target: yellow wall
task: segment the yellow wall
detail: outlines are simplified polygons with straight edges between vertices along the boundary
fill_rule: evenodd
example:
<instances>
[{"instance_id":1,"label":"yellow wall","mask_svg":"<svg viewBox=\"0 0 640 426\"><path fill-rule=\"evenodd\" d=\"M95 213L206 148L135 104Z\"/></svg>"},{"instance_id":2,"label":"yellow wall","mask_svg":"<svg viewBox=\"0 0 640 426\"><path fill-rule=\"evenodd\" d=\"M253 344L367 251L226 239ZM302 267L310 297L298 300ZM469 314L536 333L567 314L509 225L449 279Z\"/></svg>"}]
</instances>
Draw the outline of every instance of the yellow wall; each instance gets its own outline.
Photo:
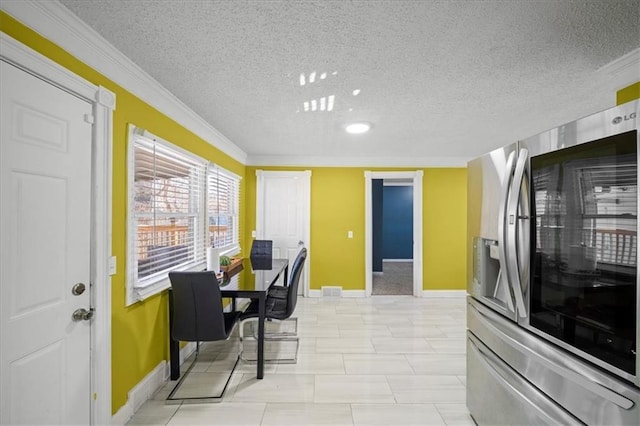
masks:
<instances>
[{"instance_id":1,"label":"yellow wall","mask_svg":"<svg viewBox=\"0 0 640 426\"><path fill-rule=\"evenodd\" d=\"M79 61L59 47L17 22L4 12L0 12L0 30L96 85L103 86L116 94L113 135L113 169L112 254L117 257L118 271L112 278L112 413L117 412L127 401L127 393L163 360L168 360L167 297L165 293L125 308L127 164L126 159L127 124L132 123L218 164L243 177L241 188L240 234L246 248L250 246L251 230L255 229L256 167L246 167L215 148L101 74ZM364 290L364 170L389 170L391 169L320 167L312 168L311 217L311 288L318 289L324 285L340 285L346 290ZM424 169L424 289L465 289L466 169ZM282 170L303 170L309 168L264 168ZM354 231L354 239L347 239L348 230Z\"/></svg>"},{"instance_id":2,"label":"yellow wall","mask_svg":"<svg viewBox=\"0 0 640 426\"><path fill-rule=\"evenodd\" d=\"M633 100L640 99L640 81L637 82L626 87L618 91L616 99L617 100L616 104L619 105L629 102Z\"/></svg>"},{"instance_id":3,"label":"yellow wall","mask_svg":"<svg viewBox=\"0 0 640 426\"><path fill-rule=\"evenodd\" d=\"M246 180L247 199L245 212L247 232L245 246L251 246L250 230L255 229L255 204L256 170L311 170L311 202L310 289L318 289L327 285L340 285L345 290L364 290L365 272L364 246L365 242L364 170L379 171L388 171L392 169L348 167L311 167L307 168L275 167L247 167ZM466 169L460 168L424 168L423 195L423 268L425 290L440 290L465 289L466 265L465 261L466 215ZM347 239L348 230L354 231L353 239Z\"/></svg>"},{"instance_id":4,"label":"yellow wall","mask_svg":"<svg viewBox=\"0 0 640 426\"><path fill-rule=\"evenodd\" d=\"M113 143L113 171L112 252L117 258L118 272L112 278L112 412L114 413L126 403L128 392L163 360L168 360L168 340L167 297L165 293L125 308L126 232L126 202L127 198L126 175L127 168L126 149L127 125L132 123L218 164L243 177L245 167L173 121L102 75L79 61L55 45L19 23L3 12L0 12L0 30L94 84L103 86L116 94L116 108L114 112ZM244 217L241 213L239 229L244 230Z\"/></svg>"},{"instance_id":5,"label":"yellow wall","mask_svg":"<svg viewBox=\"0 0 640 426\"><path fill-rule=\"evenodd\" d=\"M424 180L424 216L423 231L424 251L423 255L424 275L423 289L427 290L444 289L453 289L462 290L466 289L466 227L467 219L466 215L467 201L467 168L439 168L437 169L425 169Z\"/></svg>"}]
</instances>

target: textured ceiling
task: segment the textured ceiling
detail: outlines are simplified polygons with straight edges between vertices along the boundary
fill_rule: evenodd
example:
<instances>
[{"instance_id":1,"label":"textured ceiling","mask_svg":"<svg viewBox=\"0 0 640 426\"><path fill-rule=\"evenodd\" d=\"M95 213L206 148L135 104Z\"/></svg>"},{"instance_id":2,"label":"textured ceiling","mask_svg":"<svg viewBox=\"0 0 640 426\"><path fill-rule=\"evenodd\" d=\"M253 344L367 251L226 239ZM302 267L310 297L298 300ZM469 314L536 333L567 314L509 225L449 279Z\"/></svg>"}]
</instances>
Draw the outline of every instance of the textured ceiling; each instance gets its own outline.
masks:
<instances>
[{"instance_id":1,"label":"textured ceiling","mask_svg":"<svg viewBox=\"0 0 640 426\"><path fill-rule=\"evenodd\" d=\"M63 4L245 152L254 165L289 156L292 163L331 162L356 158L376 165L382 157L391 165L448 163L448 157L471 158L497 147L614 105L619 83L596 70L640 46L640 1L600 1L250 1L62 0ZM345 124L359 119L374 125L368 134L353 136L342 131ZM327 111L329 95L333 97L333 110ZM315 71L315 82L308 82Z\"/></svg>"}]
</instances>

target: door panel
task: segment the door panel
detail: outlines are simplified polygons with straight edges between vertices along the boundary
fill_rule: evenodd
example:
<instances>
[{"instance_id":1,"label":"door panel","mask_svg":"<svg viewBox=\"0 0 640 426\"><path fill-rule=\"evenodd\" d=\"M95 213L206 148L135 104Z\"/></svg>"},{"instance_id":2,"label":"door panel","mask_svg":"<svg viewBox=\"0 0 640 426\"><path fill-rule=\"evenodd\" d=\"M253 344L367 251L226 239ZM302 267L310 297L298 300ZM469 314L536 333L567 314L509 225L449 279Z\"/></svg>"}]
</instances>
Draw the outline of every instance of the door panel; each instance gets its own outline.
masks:
<instances>
[{"instance_id":1,"label":"door panel","mask_svg":"<svg viewBox=\"0 0 640 426\"><path fill-rule=\"evenodd\" d=\"M1 411L0 424L90 424L90 321L72 321L72 313L78 308L90 308L91 172L92 126L85 119L93 113L91 104L4 62L0 62L2 78L0 164L0 236L1 280L0 297ZM72 286L83 282L88 290L78 295L72 294Z\"/></svg>"},{"instance_id":2,"label":"door panel","mask_svg":"<svg viewBox=\"0 0 640 426\"><path fill-rule=\"evenodd\" d=\"M309 172L270 172L258 171L257 238L273 240L273 258L288 258L291 266L299 251L304 247L308 247L307 239L309 222L309 188L310 176ZM308 266L303 271L302 282L298 288L301 295L307 287Z\"/></svg>"}]
</instances>

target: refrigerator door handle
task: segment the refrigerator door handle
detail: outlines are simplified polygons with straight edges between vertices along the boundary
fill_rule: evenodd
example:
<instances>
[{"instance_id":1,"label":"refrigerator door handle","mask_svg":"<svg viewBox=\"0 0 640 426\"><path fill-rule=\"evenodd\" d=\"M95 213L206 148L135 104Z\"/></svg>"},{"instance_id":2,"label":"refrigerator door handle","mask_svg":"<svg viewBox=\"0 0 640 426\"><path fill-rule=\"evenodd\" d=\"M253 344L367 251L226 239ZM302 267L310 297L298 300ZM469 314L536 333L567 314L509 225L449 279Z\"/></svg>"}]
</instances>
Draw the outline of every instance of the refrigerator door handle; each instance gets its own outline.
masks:
<instances>
[{"instance_id":1,"label":"refrigerator door handle","mask_svg":"<svg viewBox=\"0 0 640 426\"><path fill-rule=\"evenodd\" d=\"M519 153L517 163L515 167L514 177L511 184L510 195L506 211L506 237L508 253L514 253L507 256L507 269L509 280L512 286L518 314L521 318L526 318L528 315L524 300L524 295L522 282L519 267L519 262L518 243L518 221L528 219L527 212L523 216L518 216L518 209L521 195L523 195L520 190L522 186L525 175L526 167L528 159L528 151L522 148ZM528 266L529 262L527 260L525 271L523 271L524 277L528 276Z\"/></svg>"},{"instance_id":2,"label":"refrigerator door handle","mask_svg":"<svg viewBox=\"0 0 640 426\"><path fill-rule=\"evenodd\" d=\"M509 275L508 267L507 240L507 229L506 225L507 213L507 208L515 164L515 158L516 152L514 151L509 154L502 183L502 196L500 201L500 205L498 213L498 239L500 274L503 278L504 282L507 283ZM506 285L504 290L506 294L507 304L510 310L514 311L513 302L513 293L509 285Z\"/></svg>"}]
</instances>

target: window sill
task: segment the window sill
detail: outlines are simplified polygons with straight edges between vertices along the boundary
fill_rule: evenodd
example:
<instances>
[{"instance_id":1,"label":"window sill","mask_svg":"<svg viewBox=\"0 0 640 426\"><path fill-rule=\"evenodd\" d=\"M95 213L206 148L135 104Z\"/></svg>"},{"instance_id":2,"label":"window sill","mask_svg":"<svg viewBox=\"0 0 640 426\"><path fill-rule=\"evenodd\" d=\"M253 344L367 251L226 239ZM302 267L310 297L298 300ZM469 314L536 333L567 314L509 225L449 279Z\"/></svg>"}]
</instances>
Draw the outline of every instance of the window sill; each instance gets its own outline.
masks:
<instances>
[{"instance_id":1,"label":"window sill","mask_svg":"<svg viewBox=\"0 0 640 426\"><path fill-rule=\"evenodd\" d=\"M158 279L143 286L128 286L127 293L127 301L126 306L130 306L138 302L141 302L170 288L171 284L167 274L163 277L159 277ZM206 264L202 262L182 270L186 271L201 271L206 268Z\"/></svg>"}]
</instances>

